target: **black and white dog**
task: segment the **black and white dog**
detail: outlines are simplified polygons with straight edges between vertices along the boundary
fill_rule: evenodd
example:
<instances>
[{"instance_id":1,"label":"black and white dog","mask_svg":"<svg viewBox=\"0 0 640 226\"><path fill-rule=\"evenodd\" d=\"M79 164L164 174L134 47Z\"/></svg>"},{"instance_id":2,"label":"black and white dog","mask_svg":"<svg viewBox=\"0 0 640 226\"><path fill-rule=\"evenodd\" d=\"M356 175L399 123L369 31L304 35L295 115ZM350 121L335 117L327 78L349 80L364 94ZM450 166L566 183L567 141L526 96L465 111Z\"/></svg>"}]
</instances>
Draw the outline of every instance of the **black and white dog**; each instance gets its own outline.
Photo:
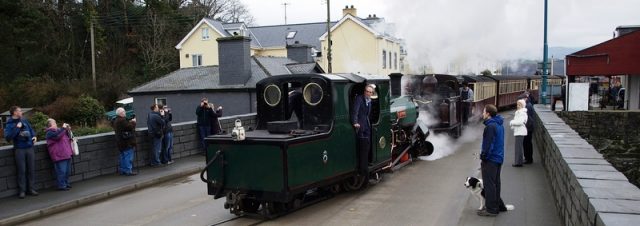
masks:
<instances>
[{"instance_id":1,"label":"black and white dog","mask_svg":"<svg viewBox=\"0 0 640 226\"><path fill-rule=\"evenodd\" d=\"M466 181L465 181L464 185L480 203L480 208L479 206L478 210L482 210L486 208L485 203L485 198L484 187L482 179L480 179L473 177L467 177ZM512 210L515 208L514 205L507 204L506 206L505 204L506 210Z\"/></svg>"},{"instance_id":2,"label":"black and white dog","mask_svg":"<svg viewBox=\"0 0 640 226\"><path fill-rule=\"evenodd\" d=\"M464 185L480 203L480 208L479 206L478 210L481 210L485 209L484 187L482 179L480 179L473 177L467 177L466 181Z\"/></svg>"}]
</instances>

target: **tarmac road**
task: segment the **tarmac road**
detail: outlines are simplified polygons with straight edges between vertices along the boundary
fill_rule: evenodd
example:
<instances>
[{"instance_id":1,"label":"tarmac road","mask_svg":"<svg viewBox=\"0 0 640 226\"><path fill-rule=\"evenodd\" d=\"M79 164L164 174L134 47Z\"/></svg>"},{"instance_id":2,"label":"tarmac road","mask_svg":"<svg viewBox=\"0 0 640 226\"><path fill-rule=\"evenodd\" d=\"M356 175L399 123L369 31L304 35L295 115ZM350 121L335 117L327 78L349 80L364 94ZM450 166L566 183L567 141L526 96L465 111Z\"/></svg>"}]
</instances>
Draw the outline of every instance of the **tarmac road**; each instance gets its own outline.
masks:
<instances>
[{"instance_id":1,"label":"tarmac road","mask_svg":"<svg viewBox=\"0 0 640 226\"><path fill-rule=\"evenodd\" d=\"M502 214L497 218L483 218L475 215L477 203L463 186L466 176L477 176L479 164L477 157L480 145L480 137L483 125L468 129L464 140L468 143L454 145L445 143L439 144L453 149L451 155L432 161L417 161L392 174L385 174L382 182L359 192L342 193L334 197L276 219L264 222L249 218L239 218L221 225L249 225L259 223L263 225L515 225L560 225L553 204L546 204L545 198L538 198L528 203L522 198L515 200L508 199L503 195L507 203L518 202L515 210L506 214ZM206 195L206 188L196 174L188 177L172 181L95 204L72 210L27 223L26 225L161 225L210 225L236 217L223 208L224 199L213 200L211 196ZM533 171L525 176L513 175L524 180L534 180L541 181L540 187L518 190L510 190L510 188L521 189L526 183L513 184L503 178L503 192L510 197L518 197L527 189L546 195L549 190L544 178L544 172L532 172L543 170L538 164L538 169L525 167L516 169ZM513 171L511 154L506 157L502 175L512 175L508 171ZM513 139L507 139L506 147L513 147ZM532 216L526 221L519 221L523 216ZM542 204L536 205L538 199ZM506 137L513 135L507 132Z\"/></svg>"}]
</instances>

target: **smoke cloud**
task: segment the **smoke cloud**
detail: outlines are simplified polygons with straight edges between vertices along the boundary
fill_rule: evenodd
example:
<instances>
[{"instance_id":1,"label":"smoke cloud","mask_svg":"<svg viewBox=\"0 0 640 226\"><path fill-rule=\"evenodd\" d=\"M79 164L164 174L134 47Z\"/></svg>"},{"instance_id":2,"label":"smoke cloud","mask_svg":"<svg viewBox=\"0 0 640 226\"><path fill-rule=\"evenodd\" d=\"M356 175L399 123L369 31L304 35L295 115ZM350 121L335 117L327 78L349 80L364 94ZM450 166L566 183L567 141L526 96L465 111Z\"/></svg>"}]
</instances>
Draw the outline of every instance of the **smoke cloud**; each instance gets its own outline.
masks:
<instances>
[{"instance_id":1,"label":"smoke cloud","mask_svg":"<svg viewBox=\"0 0 640 226\"><path fill-rule=\"evenodd\" d=\"M501 62L511 59L535 59L539 57L542 47L542 20L543 5L540 1L530 0L511 1L507 0L478 1L474 0L434 0L426 1L398 0L387 3L386 16L395 23L396 35L404 40L408 55L408 62L412 73L476 74L485 69L495 70L502 67Z\"/></svg>"},{"instance_id":2,"label":"smoke cloud","mask_svg":"<svg viewBox=\"0 0 640 226\"><path fill-rule=\"evenodd\" d=\"M451 137L446 133L440 133L438 134L432 133L427 137L427 141L431 142L434 147L434 151L431 155L418 157L422 160L433 161L454 154L462 146L467 143L477 140L481 137L483 129L479 121L470 119L468 126L464 128L461 136L456 139ZM433 126L439 123L439 119L430 114L426 111L420 111L418 120L425 122L428 126Z\"/></svg>"}]
</instances>

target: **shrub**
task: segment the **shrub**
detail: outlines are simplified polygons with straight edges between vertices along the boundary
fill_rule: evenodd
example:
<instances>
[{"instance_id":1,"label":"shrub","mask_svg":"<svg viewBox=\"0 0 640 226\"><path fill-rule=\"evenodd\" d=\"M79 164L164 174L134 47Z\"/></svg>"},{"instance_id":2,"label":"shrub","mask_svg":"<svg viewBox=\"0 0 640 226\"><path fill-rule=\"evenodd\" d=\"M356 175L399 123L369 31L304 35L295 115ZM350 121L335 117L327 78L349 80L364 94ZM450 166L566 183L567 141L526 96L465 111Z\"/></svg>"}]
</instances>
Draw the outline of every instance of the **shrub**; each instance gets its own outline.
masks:
<instances>
[{"instance_id":1,"label":"shrub","mask_svg":"<svg viewBox=\"0 0 640 226\"><path fill-rule=\"evenodd\" d=\"M30 118L29 120L33 127L33 128L37 135L38 140L44 140L47 120L50 117L45 114L41 112L35 112Z\"/></svg>"},{"instance_id":2,"label":"shrub","mask_svg":"<svg viewBox=\"0 0 640 226\"><path fill-rule=\"evenodd\" d=\"M73 120L76 124L81 125L84 127L91 126L95 126L97 120L101 118L105 112L104 108L99 102L99 101L87 95L82 95L78 100L78 104L74 106L73 110L74 112L74 120Z\"/></svg>"},{"instance_id":3,"label":"shrub","mask_svg":"<svg viewBox=\"0 0 640 226\"><path fill-rule=\"evenodd\" d=\"M79 103L77 98L66 96L62 96L57 98L54 102L44 107L43 110L46 113L51 117L61 122L71 122L76 123L74 118L76 113L74 109Z\"/></svg>"},{"instance_id":4,"label":"shrub","mask_svg":"<svg viewBox=\"0 0 640 226\"><path fill-rule=\"evenodd\" d=\"M72 127L74 136L80 136L96 134L110 132L114 130L110 127L102 127L98 126L100 127L85 127L73 128Z\"/></svg>"}]
</instances>

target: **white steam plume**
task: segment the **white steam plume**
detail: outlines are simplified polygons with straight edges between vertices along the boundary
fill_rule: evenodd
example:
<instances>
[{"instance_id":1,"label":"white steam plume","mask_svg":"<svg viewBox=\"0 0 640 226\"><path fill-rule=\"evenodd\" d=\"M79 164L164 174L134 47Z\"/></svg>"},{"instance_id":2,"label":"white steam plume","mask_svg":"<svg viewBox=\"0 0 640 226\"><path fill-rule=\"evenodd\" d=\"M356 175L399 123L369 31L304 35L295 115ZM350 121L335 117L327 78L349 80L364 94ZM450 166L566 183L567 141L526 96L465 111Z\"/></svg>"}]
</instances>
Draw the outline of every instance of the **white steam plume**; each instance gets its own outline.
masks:
<instances>
[{"instance_id":1,"label":"white steam plume","mask_svg":"<svg viewBox=\"0 0 640 226\"><path fill-rule=\"evenodd\" d=\"M431 161L435 160L454 154L458 150L465 144L476 140L480 138L483 130L481 124L476 121L472 121L470 120L468 125L464 129L461 136L459 138L455 139L451 137L446 133L442 133L436 134L432 133L427 137L427 141L431 142L434 147L434 151L431 155L418 157L422 160ZM438 119L435 118L429 114L425 110L420 112L419 120L423 120L429 125L434 125L438 123ZM478 146L478 151L480 148Z\"/></svg>"},{"instance_id":2,"label":"white steam plume","mask_svg":"<svg viewBox=\"0 0 640 226\"><path fill-rule=\"evenodd\" d=\"M388 10L385 15L395 23L397 36L404 39L408 53L408 60L412 73L417 73L476 74L485 69L494 71L502 66L499 62L510 59L536 59L541 52L542 40L542 4L536 0L520 0L516 1L504 0L479 1L475 0L435 0L425 1L403 0L385 2Z\"/></svg>"}]
</instances>

